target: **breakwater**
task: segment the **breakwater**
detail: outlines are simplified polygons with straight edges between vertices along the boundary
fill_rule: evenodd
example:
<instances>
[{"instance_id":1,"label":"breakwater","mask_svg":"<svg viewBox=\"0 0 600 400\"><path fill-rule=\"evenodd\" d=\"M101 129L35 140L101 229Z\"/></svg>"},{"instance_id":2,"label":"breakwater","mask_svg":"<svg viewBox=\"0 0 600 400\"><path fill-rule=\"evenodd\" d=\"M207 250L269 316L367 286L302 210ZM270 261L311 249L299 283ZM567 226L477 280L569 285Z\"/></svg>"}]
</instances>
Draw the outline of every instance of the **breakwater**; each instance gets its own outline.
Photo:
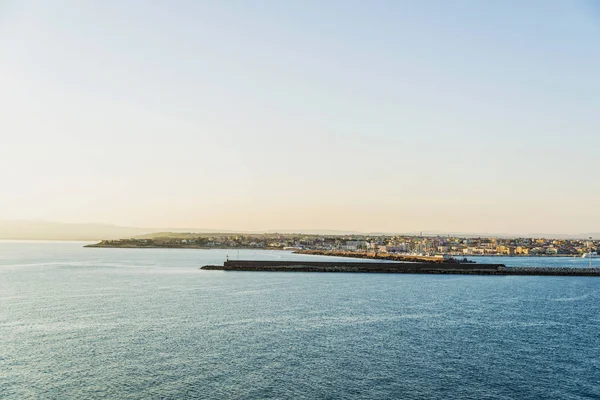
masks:
<instances>
[{"instance_id":1,"label":"breakwater","mask_svg":"<svg viewBox=\"0 0 600 400\"><path fill-rule=\"evenodd\" d=\"M276 261L270 260L266 261L248 260L229 260L220 265L208 265L200 268L205 270L242 271L300 272L342 272L367 273L454 274L493 275L528 275L551 276L600 276L600 268L555 268L521 267L508 268L502 264L461 264L457 263L451 264L442 263L412 262L356 262L334 261Z\"/></svg>"},{"instance_id":2,"label":"breakwater","mask_svg":"<svg viewBox=\"0 0 600 400\"><path fill-rule=\"evenodd\" d=\"M368 272L391 273L435 273L491 274L496 273L497 269L505 266L501 264L450 264L426 262L359 262L337 261L282 261L228 260L221 266L209 265L201 268L205 270L248 271L279 271L302 272Z\"/></svg>"}]
</instances>

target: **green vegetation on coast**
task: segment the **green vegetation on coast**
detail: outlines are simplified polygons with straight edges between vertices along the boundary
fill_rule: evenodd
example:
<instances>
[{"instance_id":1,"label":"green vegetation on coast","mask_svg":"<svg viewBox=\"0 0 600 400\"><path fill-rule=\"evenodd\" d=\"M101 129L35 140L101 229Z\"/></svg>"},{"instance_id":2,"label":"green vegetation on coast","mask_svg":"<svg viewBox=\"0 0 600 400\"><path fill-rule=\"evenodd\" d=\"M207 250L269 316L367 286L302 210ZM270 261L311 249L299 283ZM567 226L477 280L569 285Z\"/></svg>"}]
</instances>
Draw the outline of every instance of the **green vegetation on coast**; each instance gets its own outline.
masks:
<instances>
[{"instance_id":1,"label":"green vegetation on coast","mask_svg":"<svg viewBox=\"0 0 600 400\"><path fill-rule=\"evenodd\" d=\"M86 247L109 248L165 248L198 249L239 248L256 249L282 249L286 247L269 235L249 235L227 234L214 233L210 234L196 233L180 233L163 232L159 233L153 233L136 237L114 240L104 240L98 243L85 246Z\"/></svg>"}]
</instances>

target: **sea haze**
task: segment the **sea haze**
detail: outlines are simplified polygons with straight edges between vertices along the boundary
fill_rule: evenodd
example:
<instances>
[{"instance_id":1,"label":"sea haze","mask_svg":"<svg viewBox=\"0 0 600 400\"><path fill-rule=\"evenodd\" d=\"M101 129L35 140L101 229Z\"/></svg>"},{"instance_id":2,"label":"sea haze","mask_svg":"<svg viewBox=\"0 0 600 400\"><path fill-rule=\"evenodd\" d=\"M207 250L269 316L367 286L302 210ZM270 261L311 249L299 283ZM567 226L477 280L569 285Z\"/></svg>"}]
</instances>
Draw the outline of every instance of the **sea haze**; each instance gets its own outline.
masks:
<instances>
[{"instance_id":1,"label":"sea haze","mask_svg":"<svg viewBox=\"0 0 600 400\"><path fill-rule=\"evenodd\" d=\"M0 242L0 397L4 399L145 399L149 398L258 399L276 398L387 399L459 398L466 399L576 399L600 398L600 278L584 277L488 276L200 271L201 265L221 263L227 256L238 257L238 250L103 249L83 248L81 243ZM240 250L239 257L259 259L305 257L284 252ZM544 265L544 259L509 259L511 265Z\"/></svg>"}]
</instances>

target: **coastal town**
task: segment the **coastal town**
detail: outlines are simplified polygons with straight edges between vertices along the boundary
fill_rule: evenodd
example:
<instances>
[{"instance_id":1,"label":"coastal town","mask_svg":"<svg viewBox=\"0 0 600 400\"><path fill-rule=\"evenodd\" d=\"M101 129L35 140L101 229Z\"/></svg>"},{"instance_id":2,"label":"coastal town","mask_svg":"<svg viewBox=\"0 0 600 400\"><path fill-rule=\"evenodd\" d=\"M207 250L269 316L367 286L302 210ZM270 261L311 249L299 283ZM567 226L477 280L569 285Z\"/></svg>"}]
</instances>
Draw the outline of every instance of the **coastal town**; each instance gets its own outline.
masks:
<instances>
[{"instance_id":1,"label":"coastal town","mask_svg":"<svg viewBox=\"0 0 600 400\"><path fill-rule=\"evenodd\" d=\"M265 249L284 250L311 250L418 255L423 256L445 255L456 256L580 256L596 252L600 245L600 240L536 238L513 238L406 235L325 235L303 234L246 234L224 233L205 234L193 233L161 233L115 240L105 240L87 247L155 248L198 248L202 249L221 248Z\"/></svg>"}]
</instances>

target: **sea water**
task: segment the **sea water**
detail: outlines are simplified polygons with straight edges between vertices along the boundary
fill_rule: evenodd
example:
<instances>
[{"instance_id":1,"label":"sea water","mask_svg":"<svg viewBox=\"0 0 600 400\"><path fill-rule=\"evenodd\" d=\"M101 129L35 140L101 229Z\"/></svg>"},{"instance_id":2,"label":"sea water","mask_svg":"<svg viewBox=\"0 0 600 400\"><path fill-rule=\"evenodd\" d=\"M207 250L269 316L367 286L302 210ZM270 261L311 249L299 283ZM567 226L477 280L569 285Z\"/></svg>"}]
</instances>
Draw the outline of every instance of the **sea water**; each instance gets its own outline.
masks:
<instances>
[{"instance_id":1,"label":"sea water","mask_svg":"<svg viewBox=\"0 0 600 400\"><path fill-rule=\"evenodd\" d=\"M0 399L436 399L600 399L600 277L497 276L201 271L198 267L238 257L238 250L113 249L83 248L81 243L0 242ZM304 257L286 252L239 250L239 258L268 259ZM503 259L509 266L557 263L559 259Z\"/></svg>"}]
</instances>

